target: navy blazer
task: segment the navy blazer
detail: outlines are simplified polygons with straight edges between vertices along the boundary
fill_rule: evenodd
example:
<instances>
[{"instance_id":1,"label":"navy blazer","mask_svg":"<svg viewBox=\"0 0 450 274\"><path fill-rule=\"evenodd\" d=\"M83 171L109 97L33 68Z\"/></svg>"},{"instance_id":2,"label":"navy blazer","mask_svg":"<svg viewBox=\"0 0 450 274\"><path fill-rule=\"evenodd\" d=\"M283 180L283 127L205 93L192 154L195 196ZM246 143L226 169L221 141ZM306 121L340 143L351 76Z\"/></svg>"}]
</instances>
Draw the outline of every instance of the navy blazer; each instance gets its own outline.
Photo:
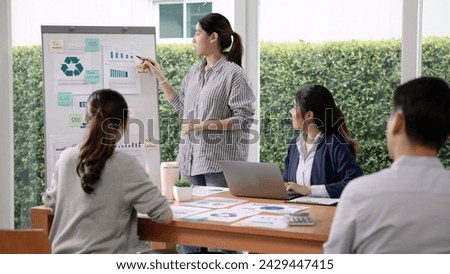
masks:
<instances>
[{"instance_id":1,"label":"navy blazer","mask_svg":"<svg viewBox=\"0 0 450 274\"><path fill-rule=\"evenodd\" d=\"M344 188L349 181L364 174L357 163L355 157L351 154L350 146L343 137L334 134L324 138L318 145L314 156L310 179L311 185L325 185L330 198L339 198ZM299 152L296 143L297 138L294 138L289 145L287 157L285 159L285 167L283 173L283 178L285 182L296 182L296 174L299 161Z\"/></svg>"}]
</instances>

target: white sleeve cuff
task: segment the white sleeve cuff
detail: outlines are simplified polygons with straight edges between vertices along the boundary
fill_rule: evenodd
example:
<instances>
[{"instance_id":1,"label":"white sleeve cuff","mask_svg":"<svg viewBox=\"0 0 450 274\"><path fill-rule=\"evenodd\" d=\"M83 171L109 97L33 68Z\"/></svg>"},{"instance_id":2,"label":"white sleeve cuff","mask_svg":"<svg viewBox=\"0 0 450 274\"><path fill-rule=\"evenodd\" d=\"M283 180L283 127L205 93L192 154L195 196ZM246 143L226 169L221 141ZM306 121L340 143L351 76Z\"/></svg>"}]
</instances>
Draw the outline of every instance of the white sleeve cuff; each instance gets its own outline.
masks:
<instances>
[{"instance_id":1,"label":"white sleeve cuff","mask_svg":"<svg viewBox=\"0 0 450 274\"><path fill-rule=\"evenodd\" d=\"M311 190L311 194L309 196L319 197L330 198L330 197L326 189L325 185L314 185L310 186Z\"/></svg>"}]
</instances>

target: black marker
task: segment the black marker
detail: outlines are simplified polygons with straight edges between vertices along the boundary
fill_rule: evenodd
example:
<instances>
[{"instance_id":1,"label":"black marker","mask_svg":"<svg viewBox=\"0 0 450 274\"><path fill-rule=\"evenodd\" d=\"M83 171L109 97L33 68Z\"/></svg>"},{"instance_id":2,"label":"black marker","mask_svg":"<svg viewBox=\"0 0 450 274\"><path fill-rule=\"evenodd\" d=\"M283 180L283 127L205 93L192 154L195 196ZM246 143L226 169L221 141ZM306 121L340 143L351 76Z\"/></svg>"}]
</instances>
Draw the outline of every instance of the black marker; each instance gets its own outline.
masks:
<instances>
[{"instance_id":1,"label":"black marker","mask_svg":"<svg viewBox=\"0 0 450 274\"><path fill-rule=\"evenodd\" d=\"M155 65L155 63L147 59L145 59L137 55L136 56L137 58L143 61L148 61L153 65Z\"/></svg>"}]
</instances>

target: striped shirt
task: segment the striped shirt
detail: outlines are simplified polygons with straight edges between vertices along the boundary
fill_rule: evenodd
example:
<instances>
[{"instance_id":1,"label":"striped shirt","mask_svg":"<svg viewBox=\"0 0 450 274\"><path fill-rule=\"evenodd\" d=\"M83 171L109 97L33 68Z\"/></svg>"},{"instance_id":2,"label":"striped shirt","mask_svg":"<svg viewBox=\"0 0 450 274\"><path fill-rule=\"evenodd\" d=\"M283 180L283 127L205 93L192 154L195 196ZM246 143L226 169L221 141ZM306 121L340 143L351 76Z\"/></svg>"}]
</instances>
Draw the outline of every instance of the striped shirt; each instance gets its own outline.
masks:
<instances>
[{"instance_id":1,"label":"striped shirt","mask_svg":"<svg viewBox=\"0 0 450 274\"><path fill-rule=\"evenodd\" d=\"M206 64L206 60L191 67L182 82L181 89L170 103L176 112L184 119L197 119L201 121L226 119L231 117L232 129L223 131L212 130L192 131L188 134L181 135L178 158L181 173L192 176L209 173L217 173L222 171L220 160L233 160L246 161L248 156L249 129L253 121L255 97L249 85L247 77L243 69L239 66L223 57L205 73L204 68Z\"/></svg>"}]
</instances>

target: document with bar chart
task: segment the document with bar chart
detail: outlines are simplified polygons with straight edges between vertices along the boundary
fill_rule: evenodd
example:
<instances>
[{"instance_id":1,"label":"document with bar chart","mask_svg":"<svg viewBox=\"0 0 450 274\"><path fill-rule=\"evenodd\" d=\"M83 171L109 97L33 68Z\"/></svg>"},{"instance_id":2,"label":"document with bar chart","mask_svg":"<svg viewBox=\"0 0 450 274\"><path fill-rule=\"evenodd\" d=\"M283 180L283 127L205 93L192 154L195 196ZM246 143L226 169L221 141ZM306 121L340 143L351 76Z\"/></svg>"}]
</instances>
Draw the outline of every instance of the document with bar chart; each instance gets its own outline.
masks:
<instances>
[{"instance_id":1,"label":"document with bar chart","mask_svg":"<svg viewBox=\"0 0 450 274\"><path fill-rule=\"evenodd\" d=\"M124 94L138 94L141 92L140 81L137 75L137 70L136 68L140 61L136 56L138 52L138 47L134 45L103 45L103 59L104 63L103 68L103 72L104 88L109 88L117 90Z\"/></svg>"}]
</instances>

